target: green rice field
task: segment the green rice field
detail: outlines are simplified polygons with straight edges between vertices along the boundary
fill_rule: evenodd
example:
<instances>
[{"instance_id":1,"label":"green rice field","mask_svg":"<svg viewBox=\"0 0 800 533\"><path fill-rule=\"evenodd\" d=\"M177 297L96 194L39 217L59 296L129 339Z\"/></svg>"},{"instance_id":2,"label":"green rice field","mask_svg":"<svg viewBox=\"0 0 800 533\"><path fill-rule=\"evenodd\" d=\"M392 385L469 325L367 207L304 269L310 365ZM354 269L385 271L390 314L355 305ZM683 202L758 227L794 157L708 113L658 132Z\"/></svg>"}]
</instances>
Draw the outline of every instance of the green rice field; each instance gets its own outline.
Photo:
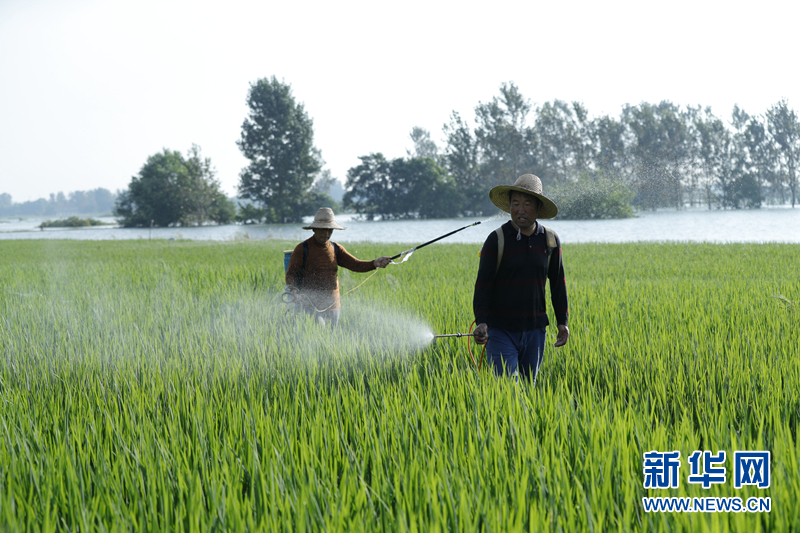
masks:
<instances>
[{"instance_id":1,"label":"green rice field","mask_svg":"<svg viewBox=\"0 0 800 533\"><path fill-rule=\"evenodd\" d=\"M381 270L343 300L341 327L331 332L289 312L278 298L283 288L283 242L63 241L0 241L0 531L414 531L561 531L800 531L800 333L800 245L738 244L565 244L564 253L571 310L569 345L555 350L555 327L548 328L548 350L535 388L471 366L465 339L430 340L430 333L466 332L470 325L479 245L437 244L418 251L408 262ZM646 512L643 497L770 498L770 512ZM679 488L644 489L643 453L680 451ZM770 451L770 486L733 488L734 451ZM688 483L689 456L695 451L726 451L727 481L706 487ZM362 260L398 253L404 245L348 244L346 248ZM369 275L339 271L343 292L355 287Z\"/></svg>"}]
</instances>

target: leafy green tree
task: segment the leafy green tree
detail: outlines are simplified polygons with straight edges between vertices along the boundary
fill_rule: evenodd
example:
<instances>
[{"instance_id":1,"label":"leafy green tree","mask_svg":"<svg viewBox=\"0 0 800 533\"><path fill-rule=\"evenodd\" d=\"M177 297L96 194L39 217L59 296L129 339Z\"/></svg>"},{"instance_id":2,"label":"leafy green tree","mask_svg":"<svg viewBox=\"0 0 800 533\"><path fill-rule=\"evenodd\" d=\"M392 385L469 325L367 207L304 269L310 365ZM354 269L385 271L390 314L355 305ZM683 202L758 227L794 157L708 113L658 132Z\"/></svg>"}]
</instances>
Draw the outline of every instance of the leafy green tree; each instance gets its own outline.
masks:
<instances>
[{"instance_id":1,"label":"leafy green tree","mask_svg":"<svg viewBox=\"0 0 800 533\"><path fill-rule=\"evenodd\" d=\"M261 208L249 203L245 204L239 204L239 209L236 215L236 221L245 224L257 224L261 223L265 220L267 215L265 209Z\"/></svg>"},{"instance_id":2,"label":"leafy green tree","mask_svg":"<svg viewBox=\"0 0 800 533\"><path fill-rule=\"evenodd\" d=\"M465 214L476 215L497 210L488 199L487 189L481 174L480 165L480 153L477 140L469 126L455 110L451 115L450 120L443 128L446 139L446 144L443 156L443 164L453 178L458 190L458 196L453 199L453 203L461 206L459 210Z\"/></svg>"},{"instance_id":3,"label":"leafy green tree","mask_svg":"<svg viewBox=\"0 0 800 533\"><path fill-rule=\"evenodd\" d=\"M723 122L711 112L710 108L707 108L693 117L693 124L694 138L692 147L700 177L699 183L703 198L709 209L718 201L718 191L724 191L728 188L729 174L728 165L732 141L730 133L726 128Z\"/></svg>"},{"instance_id":4,"label":"leafy green tree","mask_svg":"<svg viewBox=\"0 0 800 533\"><path fill-rule=\"evenodd\" d=\"M689 131L687 117L678 106L666 100L657 105L642 103L637 106L626 106L623 110L623 118L634 137L630 149L636 168L634 181L636 196L634 202L644 207L653 209L666 206L681 207L683 203L683 183L687 168L691 160L692 137Z\"/></svg>"},{"instance_id":5,"label":"leafy green tree","mask_svg":"<svg viewBox=\"0 0 800 533\"><path fill-rule=\"evenodd\" d=\"M362 163L349 170L346 186L348 190L344 198L345 207L364 215L371 220L379 215L384 218L439 218L452 217L458 215L458 203L452 200L459 197L455 183L444 168L440 167L432 158L399 158L389 161L379 153L360 157Z\"/></svg>"},{"instance_id":6,"label":"leafy green tree","mask_svg":"<svg viewBox=\"0 0 800 533\"><path fill-rule=\"evenodd\" d=\"M552 195L559 208L558 218L579 220L596 219L628 218L633 216L633 209L631 202L635 196L633 192L620 178L601 172L595 176L588 172L583 172L576 179L562 182L554 187Z\"/></svg>"},{"instance_id":7,"label":"leafy green tree","mask_svg":"<svg viewBox=\"0 0 800 533\"><path fill-rule=\"evenodd\" d=\"M777 163L784 178L784 182L791 192L791 202L794 209L797 200L798 190L798 164L800 157L800 123L796 112L788 107L788 102L784 99L770 108L767 112L767 117L769 133L780 148Z\"/></svg>"},{"instance_id":8,"label":"leafy green tree","mask_svg":"<svg viewBox=\"0 0 800 533\"><path fill-rule=\"evenodd\" d=\"M438 162L439 156L439 151L437 145L431 138L430 132L427 130L418 126L412 128L410 135L413 145L413 151L407 151L408 157L417 158L430 158L433 160Z\"/></svg>"},{"instance_id":9,"label":"leafy green tree","mask_svg":"<svg viewBox=\"0 0 800 533\"><path fill-rule=\"evenodd\" d=\"M238 146L250 163L240 174L239 192L241 196L261 204L269 222L299 222L307 212L306 207L309 202L308 193L322 165L320 153L313 145L313 122L306 113L303 105L296 103L289 85L279 81L274 76L270 79L263 78L250 85L247 101L250 111L242 126L242 131Z\"/></svg>"},{"instance_id":10,"label":"leafy green tree","mask_svg":"<svg viewBox=\"0 0 800 533\"><path fill-rule=\"evenodd\" d=\"M215 173L208 158L202 158L199 147L195 145L189 151L186 158L179 152L166 149L149 157L137 176L133 177L127 190L119 195L114 211L121 224L127 227L156 225L160 226L201 224L211 221L221 224L231 222L235 214L235 207L219 189L219 183L215 178Z\"/></svg>"},{"instance_id":11,"label":"leafy green tree","mask_svg":"<svg viewBox=\"0 0 800 533\"><path fill-rule=\"evenodd\" d=\"M535 130L538 161L545 185L549 181L553 184L567 181L579 173L587 171L593 155L591 128L587 109L579 102L568 103L558 100L543 105L537 112L535 123Z\"/></svg>"},{"instance_id":12,"label":"leafy green tree","mask_svg":"<svg viewBox=\"0 0 800 533\"><path fill-rule=\"evenodd\" d=\"M480 155L480 164L481 174L484 178L486 191L494 186L512 182L520 175L531 171L536 165L535 151L533 144L533 132L527 124L527 118L532 108L528 99L524 98L514 83L505 83L501 85L499 97L494 97L491 102L478 104L475 109L476 117L476 125L475 134Z\"/></svg>"},{"instance_id":13,"label":"leafy green tree","mask_svg":"<svg viewBox=\"0 0 800 533\"><path fill-rule=\"evenodd\" d=\"M628 130L623 122L606 115L594 120L590 129L593 148L592 166L596 169L612 175L617 175L627 179L632 172L628 151Z\"/></svg>"},{"instance_id":14,"label":"leafy green tree","mask_svg":"<svg viewBox=\"0 0 800 533\"><path fill-rule=\"evenodd\" d=\"M405 218L417 216L421 218L448 218L456 216L459 210L458 193L453 179L448 175L446 170L429 157L423 158L399 158L392 161L390 173L393 195L394 216Z\"/></svg>"},{"instance_id":15,"label":"leafy green tree","mask_svg":"<svg viewBox=\"0 0 800 533\"><path fill-rule=\"evenodd\" d=\"M776 165L777 155L777 149L773 140L768 134L767 127L763 119L752 117L748 122L746 127L742 133L742 144L747 152L749 160L757 191L750 186L742 189L750 190L755 194L754 199L758 199L758 208L765 195L764 191L769 191L770 197L777 198L782 190L780 176ZM754 202L748 202L751 206Z\"/></svg>"},{"instance_id":16,"label":"leafy green tree","mask_svg":"<svg viewBox=\"0 0 800 533\"><path fill-rule=\"evenodd\" d=\"M368 220L373 220L375 216L391 212L390 175L391 164L380 152L366 156L360 156L361 164L348 170L345 186L347 190L343 199L344 209L353 209L357 213L365 215Z\"/></svg>"}]
</instances>

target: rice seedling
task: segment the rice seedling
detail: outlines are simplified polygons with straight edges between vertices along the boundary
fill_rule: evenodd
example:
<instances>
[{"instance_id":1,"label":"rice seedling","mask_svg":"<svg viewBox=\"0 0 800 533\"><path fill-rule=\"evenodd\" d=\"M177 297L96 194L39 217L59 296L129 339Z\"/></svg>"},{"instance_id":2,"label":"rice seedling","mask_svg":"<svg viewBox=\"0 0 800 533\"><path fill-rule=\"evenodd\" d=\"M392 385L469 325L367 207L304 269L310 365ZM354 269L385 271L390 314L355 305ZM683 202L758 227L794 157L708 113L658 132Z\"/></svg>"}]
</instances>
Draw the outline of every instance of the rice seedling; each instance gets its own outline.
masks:
<instances>
[{"instance_id":1,"label":"rice seedling","mask_svg":"<svg viewBox=\"0 0 800 533\"><path fill-rule=\"evenodd\" d=\"M463 339L430 340L430 333L465 331L472 319L471 299L478 258L476 246L441 244L421 250L402 266L390 266L344 299L340 329L322 330L278 301L283 282L282 242L130 242L6 241L0 243L0 529L12 531L160 531L257 530L280 531L670 531L721 530L780 531L800 529L800 454L797 437L800 402L797 318L799 246L792 245L607 244L567 245L564 250L571 309L569 345L557 350L549 348L535 389L471 368ZM643 510L643 496L770 497L770 513L656 513ZM682 480L678 489L644 489L643 452L680 450ZM732 488L733 451L762 449L771 453L771 486ZM688 456L695 450L727 451L728 482L707 488L686 482ZM374 257L391 251L384 244L347 245L357 257ZM339 277L345 291L364 277L344 270Z\"/></svg>"}]
</instances>

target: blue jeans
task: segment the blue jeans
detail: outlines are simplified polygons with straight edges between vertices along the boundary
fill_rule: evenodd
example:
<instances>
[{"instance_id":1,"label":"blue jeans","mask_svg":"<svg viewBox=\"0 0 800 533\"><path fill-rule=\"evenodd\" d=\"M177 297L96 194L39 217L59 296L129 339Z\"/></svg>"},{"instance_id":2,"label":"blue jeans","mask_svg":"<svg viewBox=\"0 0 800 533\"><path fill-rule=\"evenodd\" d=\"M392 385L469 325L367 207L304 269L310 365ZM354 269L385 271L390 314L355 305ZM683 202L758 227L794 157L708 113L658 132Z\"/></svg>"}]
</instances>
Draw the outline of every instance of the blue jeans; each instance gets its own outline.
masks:
<instances>
[{"instance_id":1,"label":"blue jeans","mask_svg":"<svg viewBox=\"0 0 800 533\"><path fill-rule=\"evenodd\" d=\"M488 339L486 351L489 356L496 375L503 375L504 370L507 375L517 378L519 376L531 380L534 386L539 368L543 359L544 350L546 339L546 328L542 328L520 332L509 331L498 328L488 327Z\"/></svg>"}]
</instances>

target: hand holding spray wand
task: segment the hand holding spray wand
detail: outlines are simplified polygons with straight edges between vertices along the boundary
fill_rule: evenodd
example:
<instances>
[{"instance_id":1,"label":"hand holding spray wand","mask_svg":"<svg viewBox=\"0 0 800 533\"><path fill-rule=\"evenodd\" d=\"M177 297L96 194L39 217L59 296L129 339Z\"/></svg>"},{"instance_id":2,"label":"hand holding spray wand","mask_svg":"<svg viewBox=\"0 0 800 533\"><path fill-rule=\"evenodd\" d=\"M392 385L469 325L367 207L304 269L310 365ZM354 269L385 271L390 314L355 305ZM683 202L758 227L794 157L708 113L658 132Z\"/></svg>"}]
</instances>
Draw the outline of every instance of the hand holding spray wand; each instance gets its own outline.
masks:
<instances>
[{"instance_id":1,"label":"hand holding spray wand","mask_svg":"<svg viewBox=\"0 0 800 533\"><path fill-rule=\"evenodd\" d=\"M473 337L477 338L479 335L471 330L475 324L474 320L470 326L470 333L460 333L446 334L432 335L432 338L454 337L456 338L467 337L467 346L470 359L474 367L476 367L479 371L481 370L486 348L486 343L484 343L479 362L476 363L474 356L471 350L470 338Z\"/></svg>"}]
</instances>

